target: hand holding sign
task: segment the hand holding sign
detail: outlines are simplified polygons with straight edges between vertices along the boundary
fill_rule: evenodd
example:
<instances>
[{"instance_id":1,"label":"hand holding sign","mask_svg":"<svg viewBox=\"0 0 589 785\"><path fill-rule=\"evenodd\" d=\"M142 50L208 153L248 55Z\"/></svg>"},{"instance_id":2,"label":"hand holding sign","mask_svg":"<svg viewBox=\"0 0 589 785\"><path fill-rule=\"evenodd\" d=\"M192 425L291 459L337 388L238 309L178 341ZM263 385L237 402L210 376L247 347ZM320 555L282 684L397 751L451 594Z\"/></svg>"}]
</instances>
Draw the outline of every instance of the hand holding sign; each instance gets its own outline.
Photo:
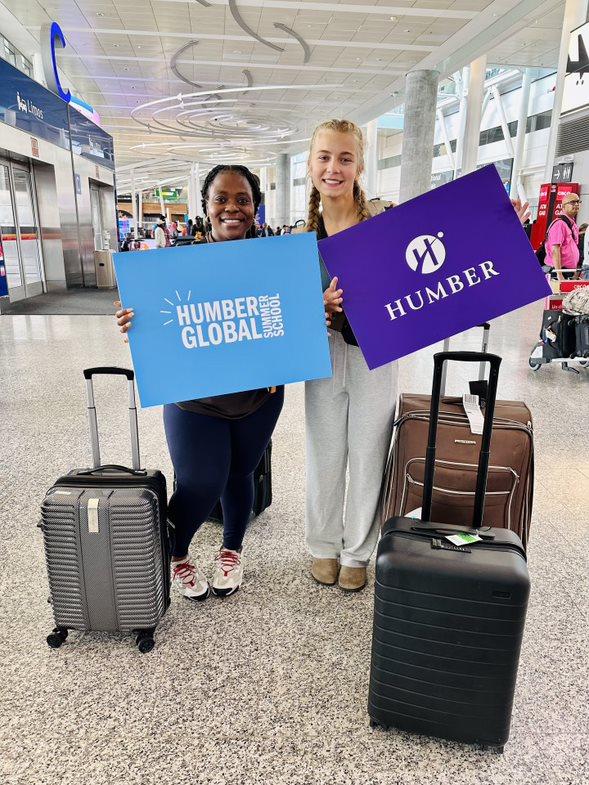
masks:
<instances>
[{"instance_id":1,"label":"hand holding sign","mask_svg":"<svg viewBox=\"0 0 589 785\"><path fill-rule=\"evenodd\" d=\"M120 328L120 332L124 334L124 343L129 343L126 334L132 326L132 320L134 317L134 311L130 308L123 309L121 301L118 300L113 303L119 309L115 313L115 317Z\"/></svg>"},{"instance_id":2,"label":"hand holding sign","mask_svg":"<svg viewBox=\"0 0 589 785\"><path fill-rule=\"evenodd\" d=\"M530 210L529 202L527 200L523 205L520 199L512 199L511 203L522 225L530 218L531 211Z\"/></svg>"},{"instance_id":3,"label":"hand holding sign","mask_svg":"<svg viewBox=\"0 0 589 785\"><path fill-rule=\"evenodd\" d=\"M343 299L343 290L337 288L338 278L334 277L331 281L329 286L324 293L324 303L326 314L326 322L329 327L331 324L331 318L335 313L339 313L343 310L341 306Z\"/></svg>"}]
</instances>

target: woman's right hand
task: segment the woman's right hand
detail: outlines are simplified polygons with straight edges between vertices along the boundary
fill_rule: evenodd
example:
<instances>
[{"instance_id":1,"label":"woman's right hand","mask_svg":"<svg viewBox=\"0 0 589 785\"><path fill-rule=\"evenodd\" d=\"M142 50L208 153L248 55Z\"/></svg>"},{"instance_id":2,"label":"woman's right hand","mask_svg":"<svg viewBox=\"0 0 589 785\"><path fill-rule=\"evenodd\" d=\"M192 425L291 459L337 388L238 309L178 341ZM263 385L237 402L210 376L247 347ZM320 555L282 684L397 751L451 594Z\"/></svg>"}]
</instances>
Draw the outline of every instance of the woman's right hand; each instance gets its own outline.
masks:
<instances>
[{"instance_id":1,"label":"woman's right hand","mask_svg":"<svg viewBox=\"0 0 589 785\"><path fill-rule=\"evenodd\" d=\"M115 301L114 304L118 309L115 314L115 317L120 328L120 333L126 334L132 325L132 320L134 316L134 312L133 309L125 309L121 307L121 301ZM128 339L125 335L124 341L128 343Z\"/></svg>"},{"instance_id":2,"label":"woman's right hand","mask_svg":"<svg viewBox=\"0 0 589 785\"><path fill-rule=\"evenodd\" d=\"M326 322L329 327L331 323L331 319L334 314L342 312L341 304L343 301L343 290L337 288L338 278L334 277L331 281L329 287L324 292L324 304L326 316Z\"/></svg>"}]
</instances>

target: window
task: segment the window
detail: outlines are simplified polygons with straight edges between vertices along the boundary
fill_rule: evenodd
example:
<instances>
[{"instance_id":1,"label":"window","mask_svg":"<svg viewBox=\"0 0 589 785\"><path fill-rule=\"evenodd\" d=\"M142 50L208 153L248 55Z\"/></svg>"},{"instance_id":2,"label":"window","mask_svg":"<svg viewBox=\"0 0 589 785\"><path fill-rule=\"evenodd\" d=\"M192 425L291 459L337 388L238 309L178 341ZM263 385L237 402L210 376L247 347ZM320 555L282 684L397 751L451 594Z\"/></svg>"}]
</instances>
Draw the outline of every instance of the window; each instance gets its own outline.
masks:
<instances>
[{"instance_id":1,"label":"window","mask_svg":"<svg viewBox=\"0 0 589 785\"><path fill-rule=\"evenodd\" d=\"M380 170L397 167L401 165L401 155L396 155L398 156L393 156L378 160L377 169Z\"/></svg>"},{"instance_id":2,"label":"window","mask_svg":"<svg viewBox=\"0 0 589 785\"><path fill-rule=\"evenodd\" d=\"M552 111L550 110L528 117L526 131L528 133L545 129L550 127L552 118Z\"/></svg>"},{"instance_id":3,"label":"window","mask_svg":"<svg viewBox=\"0 0 589 785\"><path fill-rule=\"evenodd\" d=\"M18 66L21 71L30 77L32 77L32 63L23 55L19 53L18 62Z\"/></svg>"},{"instance_id":4,"label":"window","mask_svg":"<svg viewBox=\"0 0 589 785\"><path fill-rule=\"evenodd\" d=\"M0 57L1 57L27 75L32 78L33 72L32 62L27 58L6 39L0 34Z\"/></svg>"},{"instance_id":5,"label":"window","mask_svg":"<svg viewBox=\"0 0 589 785\"><path fill-rule=\"evenodd\" d=\"M16 67L16 52L13 46L4 38L4 58L10 63Z\"/></svg>"}]
</instances>

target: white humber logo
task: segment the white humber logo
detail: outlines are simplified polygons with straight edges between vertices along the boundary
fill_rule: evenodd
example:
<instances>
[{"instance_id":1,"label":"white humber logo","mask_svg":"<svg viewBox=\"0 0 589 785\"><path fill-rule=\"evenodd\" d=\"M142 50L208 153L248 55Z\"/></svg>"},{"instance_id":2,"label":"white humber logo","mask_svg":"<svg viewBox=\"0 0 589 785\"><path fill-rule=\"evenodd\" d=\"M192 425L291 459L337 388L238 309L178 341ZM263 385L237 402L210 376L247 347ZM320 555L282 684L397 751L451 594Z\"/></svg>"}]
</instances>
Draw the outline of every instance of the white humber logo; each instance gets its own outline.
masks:
<instances>
[{"instance_id":1,"label":"white humber logo","mask_svg":"<svg viewBox=\"0 0 589 785\"><path fill-rule=\"evenodd\" d=\"M429 274L435 272L440 269L444 262L446 257L446 250L444 245L441 241L444 235L443 232L438 232L437 236L427 235L421 235L412 240L407 247L405 256L407 263L412 270L425 274Z\"/></svg>"}]
</instances>

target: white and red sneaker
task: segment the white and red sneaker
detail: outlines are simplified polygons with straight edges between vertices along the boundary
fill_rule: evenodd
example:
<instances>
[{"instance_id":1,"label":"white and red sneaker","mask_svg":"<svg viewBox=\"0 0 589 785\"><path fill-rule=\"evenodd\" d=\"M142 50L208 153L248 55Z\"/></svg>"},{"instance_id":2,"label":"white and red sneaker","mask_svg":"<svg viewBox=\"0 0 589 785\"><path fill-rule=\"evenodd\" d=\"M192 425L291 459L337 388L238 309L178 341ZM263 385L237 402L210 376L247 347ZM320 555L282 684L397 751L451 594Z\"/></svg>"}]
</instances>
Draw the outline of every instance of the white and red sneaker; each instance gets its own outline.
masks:
<instances>
[{"instance_id":1,"label":"white and red sneaker","mask_svg":"<svg viewBox=\"0 0 589 785\"><path fill-rule=\"evenodd\" d=\"M210 585L203 571L197 567L188 556L186 559L180 562L172 562L171 568L172 572L172 583L178 587L186 598L198 601L203 601L210 595Z\"/></svg>"},{"instance_id":2,"label":"white and red sneaker","mask_svg":"<svg viewBox=\"0 0 589 785\"><path fill-rule=\"evenodd\" d=\"M214 575L212 581L212 590L215 595L219 597L226 597L236 592L239 588L243 580L243 571L244 565L241 553L237 551L221 548L216 558L216 565Z\"/></svg>"}]
</instances>

